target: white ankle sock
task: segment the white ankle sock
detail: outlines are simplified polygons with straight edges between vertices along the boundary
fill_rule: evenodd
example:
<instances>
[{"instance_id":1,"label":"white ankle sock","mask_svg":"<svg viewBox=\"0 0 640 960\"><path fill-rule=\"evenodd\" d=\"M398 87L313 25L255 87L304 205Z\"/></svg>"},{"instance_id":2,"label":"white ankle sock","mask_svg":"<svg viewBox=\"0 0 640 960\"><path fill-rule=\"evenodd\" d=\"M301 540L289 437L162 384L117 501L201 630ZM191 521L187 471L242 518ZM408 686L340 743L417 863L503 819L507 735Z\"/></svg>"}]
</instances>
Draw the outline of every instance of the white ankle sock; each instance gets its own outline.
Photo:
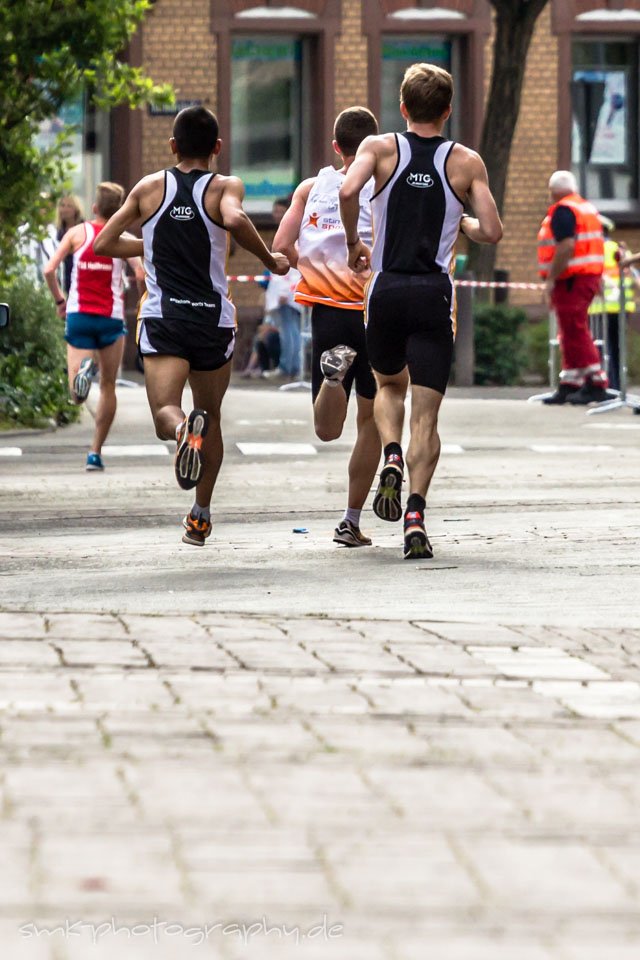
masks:
<instances>
[{"instance_id":1,"label":"white ankle sock","mask_svg":"<svg viewBox=\"0 0 640 960\"><path fill-rule=\"evenodd\" d=\"M195 502L191 510L191 514L198 519L202 519L209 523L211 516L209 507L202 507Z\"/></svg>"},{"instance_id":2,"label":"white ankle sock","mask_svg":"<svg viewBox=\"0 0 640 960\"><path fill-rule=\"evenodd\" d=\"M361 509L347 508L344 514L343 520L347 520L355 526L359 528L359 524L361 513Z\"/></svg>"}]
</instances>

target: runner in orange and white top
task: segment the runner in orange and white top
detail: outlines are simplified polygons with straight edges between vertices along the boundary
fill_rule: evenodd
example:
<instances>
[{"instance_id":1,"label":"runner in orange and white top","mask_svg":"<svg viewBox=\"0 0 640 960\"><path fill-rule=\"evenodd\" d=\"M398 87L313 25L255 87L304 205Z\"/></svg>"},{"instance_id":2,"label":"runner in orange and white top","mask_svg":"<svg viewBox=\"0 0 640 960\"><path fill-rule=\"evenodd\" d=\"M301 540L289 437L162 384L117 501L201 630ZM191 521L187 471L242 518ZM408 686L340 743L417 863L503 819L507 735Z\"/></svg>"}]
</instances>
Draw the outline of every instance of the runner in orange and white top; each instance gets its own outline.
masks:
<instances>
[{"instance_id":1,"label":"runner in orange and white top","mask_svg":"<svg viewBox=\"0 0 640 960\"><path fill-rule=\"evenodd\" d=\"M335 122L333 148L342 161L341 169L330 166L321 169L316 177L303 181L295 191L290 207L283 217L273 242L273 251L284 253L301 274L295 296L296 302L312 306L312 390L315 431L320 440L329 441L341 437L351 388L354 382L357 396L357 437L349 464L348 507L334 534L334 542L350 547L370 545L372 540L362 534L359 527L361 511L372 484L381 452L380 440L373 418L373 405L376 387L367 354L364 321L364 285L366 277L349 269L346 239L339 211L339 191L360 144L366 137L377 134L378 126L374 115L365 107L351 107L341 112ZM360 194L359 234L371 243L371 218L370 203L373 187L373 179Z\"/></svg>"}]
</instances>

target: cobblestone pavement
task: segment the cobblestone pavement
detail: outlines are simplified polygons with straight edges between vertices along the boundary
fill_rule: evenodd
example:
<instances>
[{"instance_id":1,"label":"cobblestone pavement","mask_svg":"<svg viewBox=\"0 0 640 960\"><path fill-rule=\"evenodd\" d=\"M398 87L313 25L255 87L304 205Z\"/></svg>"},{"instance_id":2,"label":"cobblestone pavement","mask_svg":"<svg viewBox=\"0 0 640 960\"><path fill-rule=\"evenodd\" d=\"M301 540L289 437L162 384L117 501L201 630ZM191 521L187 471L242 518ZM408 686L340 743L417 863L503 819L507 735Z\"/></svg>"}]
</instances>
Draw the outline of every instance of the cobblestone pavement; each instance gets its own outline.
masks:
<instances>
[{"instance_id":1,"label":"cobblestone pavement","mask_svg":"<svg viewBox=\"0 0 640 960\"><path fill-rule=\"evenodd\" d=\"M226 405L226 456L216 497L214 535L203 551L181 545L179 521L189 499L172 485L170 459L151 434L142 390L124 394L104 476L82 472L90 419L59 434L0 439L0 960L386 960L637 960L640 955L640 619L638 615L638 417L585 418L583 411L542 409L511 400L447 399L443 416L444 453L431 500L429 525L437 556L432 563L403 564L396 526L364 519L375 546L365 551L338 550L330 534L342 509L352 422L340 443L323 447L312 436L308 396L233 390ZM258 443L294 443L285 455L256 453Z\"/></svg>"},{"instance_id":2,"label":"cobblestone pavement","mask_svg":"<svg viewBox=\"0 0 640 960\"><path fill-rule=\"evenodd\" d=\"M311 960L589 960L638 958L639 906L640 699L637 666L640 631L496 627L490 631L472 624L207 615L191 616L0 614L3 884L5 957L68 960L79 958L299 957ZM69 922L69 932L41 933ZM240 923L250 925L243 945ZM258 928L265 915L271 934Z\"/></svg>"}]
</instances>

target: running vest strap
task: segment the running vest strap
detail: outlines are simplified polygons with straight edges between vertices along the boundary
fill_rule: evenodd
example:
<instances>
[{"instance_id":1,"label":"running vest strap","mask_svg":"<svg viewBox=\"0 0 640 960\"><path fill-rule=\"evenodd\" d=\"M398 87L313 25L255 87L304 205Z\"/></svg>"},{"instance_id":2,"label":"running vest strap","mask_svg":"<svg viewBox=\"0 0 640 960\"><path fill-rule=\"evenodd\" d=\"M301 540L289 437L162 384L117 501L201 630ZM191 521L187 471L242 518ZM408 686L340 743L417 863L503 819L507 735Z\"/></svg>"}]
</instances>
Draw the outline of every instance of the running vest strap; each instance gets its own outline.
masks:
<instances>
[{"instance_id":1,"label":"running vest strap","mask_svg":"<svg viewBox=\"0 0 640 960\"><path fill-rule=\"evenodd\" d=\"M229 297L226 270L229 236L225 228L211 219L204 208L204 196L215 175L203 170L195 170L185 173L175 168L165 171L165 185L163 201L157 211L142 226L146 275L147 295L142 304L139 317L184 320L206 320L216 327L235 327L235 309Z\"/></svg>"},{"instance_id":2,"label":"running vest strap","mask_svg":"<svg viewBox=\"0 0 640 960\"><path fill-rule=\"evenodd\" d=\"M371 270L405 274L449 273L452 269L454 248L464 207L448 182L445 166L454 144L441 137L423 138L412 132L396 135L397 159L396 168L388 181L372 199L371 204L375 240L371 260Z\"/></svg>"},{"instance_id":3,"label":"running vest strap","mask_svg":"<svg viewBox=\"0 0 640 960\"><path fill-rule=\"evenodd\" d=\"M73 253L73 259L69 291L66 308L66 313L84 313L119 319L124 319L123 290L123 260L96 255L93 250L93 242L104 226L95 222L84 222L85 240L81 247Z\"/></svg>"},{"instance_id":4,"label":"running vest strap","mask_svg":"<svg viewBox=\"0 0 640 960\"><path fill-rule=\"evenodd\" d=\"M551 220L556 209L560 206L566 206L574 213L576 220L575 249L567 267L557 279L564 279L578 275L601 275L604 267L604 240L602 228L596 208L578 194L571 194L564 197L558 202L550 206L538 232L538 266L540 277L547 278L549 271L549 267L555 255L556 243L551 226Z\"/></svg>"},{"instance_id":5,"label":"running vest strap","mask_svg":"<svg viewBox=\"0 0 640 960\"><path fill-rule=\"evenodd\" d=\"M339 209L339 191L346 177L331 165L320 170L310 190L305 207L298 238L298 270L303 275L296 288L295 300L300 303L313 304L317 303L348 309L363 310L363 280L348 268L346 240ZM372 235L370 201L373 190L373 179L364 186L360 196L360 210L358 224L358 234L366 244L370 246Z\"/></svg>"}]
</instances>

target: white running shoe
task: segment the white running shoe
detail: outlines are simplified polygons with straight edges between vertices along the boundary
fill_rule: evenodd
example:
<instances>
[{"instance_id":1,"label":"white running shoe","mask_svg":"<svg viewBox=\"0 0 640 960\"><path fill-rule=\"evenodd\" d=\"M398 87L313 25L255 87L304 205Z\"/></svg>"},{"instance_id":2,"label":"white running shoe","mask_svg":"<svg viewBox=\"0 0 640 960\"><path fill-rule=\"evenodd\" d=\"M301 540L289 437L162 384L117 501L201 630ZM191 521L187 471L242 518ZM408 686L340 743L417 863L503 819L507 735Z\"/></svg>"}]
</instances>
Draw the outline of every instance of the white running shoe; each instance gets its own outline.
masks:
<instances>
[{"instance_id":1,"label":"white running shoe","mask_svg":"<svg viewBox=\"0 0 640 960\"><path fill-rule=\"evenodd\" d=\"M334 532L333 542L349 547L360 547L372 545L372 541L361 532L359 528L348 520L344 519L340 523Z\"/></svg>"},{"instance_id":2,"label":"white running shoe","mask_svg":"<svg viewBox=\"0 0 640 960\"><path fill-rule=\"evenodd\" d=\"M88 356L81 361L77 374L73 382L73 391L75 395L77 404L85 401L90 391L91 381L97 370L97 367L92 358Z\"/></svg>"},{"instance_id":3,"label":"white running shoe","mask_svg":"<svg viewBox=\"0 0 640 960\"><path fill-rule=\"evenodd\" d=\"M341 383L358 353L352 348L345 345L339 345L322 353L320 361L320 365L322 373L325 379L333 384Z\"/></svg>"}]
</instances>

